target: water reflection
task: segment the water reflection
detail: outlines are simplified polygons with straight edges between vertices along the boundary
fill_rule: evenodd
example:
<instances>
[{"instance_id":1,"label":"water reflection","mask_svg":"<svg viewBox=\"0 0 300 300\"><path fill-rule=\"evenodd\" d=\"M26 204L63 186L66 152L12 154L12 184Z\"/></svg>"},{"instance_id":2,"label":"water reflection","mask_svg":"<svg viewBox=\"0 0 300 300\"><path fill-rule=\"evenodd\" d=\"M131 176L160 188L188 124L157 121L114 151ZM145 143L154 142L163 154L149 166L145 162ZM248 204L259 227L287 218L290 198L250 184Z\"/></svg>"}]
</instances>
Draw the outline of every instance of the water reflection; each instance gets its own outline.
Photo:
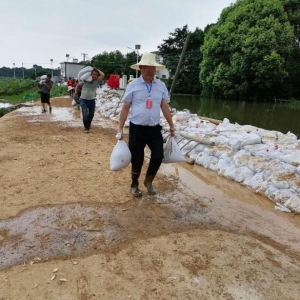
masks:
<instances>
[{"instance_id":1,"label":"water reflection","mask_svg":"<svg viewBox=\"0 0 300 300\"><path fill-rule=\"evenodd\" d=\"M300 137L300 124L298 120L299 111L291 109L282 104L250 102L245 101L225 100L203 98L198 96L193 96L173 95L171 99L171 107L180 110L185 109L189 109L191 112L200 116L223 120L225 117L229 119L232 124L236 122L242 125L251 125L270 130L275 130L284 133L290 131Z\"/></svg>"}]
</instances>

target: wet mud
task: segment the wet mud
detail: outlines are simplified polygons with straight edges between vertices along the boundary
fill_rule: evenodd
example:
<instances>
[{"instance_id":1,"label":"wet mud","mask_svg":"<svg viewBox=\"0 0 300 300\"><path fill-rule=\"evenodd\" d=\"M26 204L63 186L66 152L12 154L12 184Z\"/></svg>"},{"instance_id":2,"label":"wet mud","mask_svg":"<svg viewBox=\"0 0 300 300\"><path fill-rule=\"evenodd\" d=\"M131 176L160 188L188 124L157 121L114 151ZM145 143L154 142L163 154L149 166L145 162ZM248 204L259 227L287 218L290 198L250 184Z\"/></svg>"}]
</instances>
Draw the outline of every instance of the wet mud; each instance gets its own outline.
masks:
<instances>
[{"instance_id":1,"label":"wet mud","mask_svg":"<svg viewBox=\"0 0 300 300\"><path fill-rule=\"evenodd\" d=\"M248 204L239 203L240 209L237 211L232 198L226 207L226 199L221 201L212 197L200 197L192 193L178 189L179 190L154 196L147 196L120 204L104 203L97 205L85 203L70 204L54 206L38 207L24 211L14 218L0 221L0 269L5 269L16 265L27 264L54 259L68 259L100 253L117 253L125 244L138 239L144 239L186 231L197 228L206 229L217 229L233 233L252 236L282 251L287 251L298 260L299 238L293 233L299 229L291 223L287 231L286 228L285 219L270 212L270 217L265 213L263 218L256 217L262 208L255 206L250 208ZM273 221L278 221L284 228L277 227L275 230ZM284 239L285 246L280 246ZM281 230L285 231L283 236Z\"/></svg>"}]
</instances>

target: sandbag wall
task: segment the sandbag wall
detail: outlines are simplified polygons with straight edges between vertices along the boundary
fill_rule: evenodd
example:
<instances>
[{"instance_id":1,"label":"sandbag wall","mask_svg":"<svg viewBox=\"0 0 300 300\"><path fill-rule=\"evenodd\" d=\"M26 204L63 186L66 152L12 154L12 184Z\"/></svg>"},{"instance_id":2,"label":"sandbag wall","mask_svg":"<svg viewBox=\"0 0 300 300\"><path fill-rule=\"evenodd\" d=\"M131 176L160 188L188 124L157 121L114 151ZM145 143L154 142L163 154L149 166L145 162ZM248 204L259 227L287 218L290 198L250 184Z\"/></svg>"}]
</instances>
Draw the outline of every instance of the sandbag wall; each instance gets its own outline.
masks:
<instances>
[{"instance_id":1,"label":"sandbag wall","mask_svg":"<svg viewBox=\"0 0 300 300\"><path fill-rule=\"evenodd\" d=\"M182 152L186 157L188 161L202 166L216 172L220 175L235 181L247 187L254 192L266 196L276 204L276 209L288 212L300 212L300 140L292 133L284 134L280 132L266 130L249 125L232 124L229 120L225 119L217 124L210 122L190 113L186 110L177 112L173 110L173 119L176 129L176 139ZM121 106L121 94L116 91L104 90L98 97L97 106L102 115L117 121ZM164 137L168 136L168 124L161 113L161 124L163 128ZM125 125L128 125L128 119Z\"/></svg>"}]
</instances>

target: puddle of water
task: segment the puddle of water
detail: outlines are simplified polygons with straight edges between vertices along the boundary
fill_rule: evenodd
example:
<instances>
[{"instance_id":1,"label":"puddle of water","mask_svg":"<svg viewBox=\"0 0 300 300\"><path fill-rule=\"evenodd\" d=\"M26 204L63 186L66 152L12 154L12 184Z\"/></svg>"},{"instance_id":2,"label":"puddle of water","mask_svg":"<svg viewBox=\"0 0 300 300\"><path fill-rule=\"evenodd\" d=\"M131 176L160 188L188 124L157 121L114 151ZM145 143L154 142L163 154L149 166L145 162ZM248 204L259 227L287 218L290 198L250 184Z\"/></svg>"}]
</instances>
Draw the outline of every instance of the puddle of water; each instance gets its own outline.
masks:
<instances>
[{"instance_id":1,"label":"puddle of water","mask_svg":"<svg viewBox=\"0 0 300 300\"><path fill-rule=\"evenodd\" d=\"M184 185L194 193L201 196L213 199L222 199L225 201L232 200L236 200L251 204L259 205L261 207L269 209L274 209L275 204L265 197L254 193L238 183L222 177L215 172L196 165L190 165L187 163L180 163L176 164L162 164L162 169L164 173L177 177L182 181Z\"/></svg>"},{"instance_id":2,"label":"puddle of water","mask_svg":"<svg viewBox=\"0 0 300 300\"><path fill-rule=\"evenodd\" d=\"M172 193L154 197L145 197L139 202L133 201L118 206L104 203L98 206L92 206L77 204L48 207L40 207L26 211L14 218L0 221L0 258L0 269L4 269L14 265L26 263L33 261L82 255L89 255L101 251L116 251L120 243L127 242L134 239L147 238L197 227L206 226L210 223L205 206L200 203L194 203L189 200L179 207L173 204L183 202L183 195Z\"/></svg>"},{"instance_id":3,"label":"puddle of water","mask_svg":"<svg viewBox=\"0 0 300 300\"><path fill-rule=\"evenodd\" d=\"M21 115L28 117L32 117L27 121L35 123L38 122L45 123L52 122L61 123L62 126L69 127L83 127L81 115L81 111L76 109L75 107L64 107L58 106L60 107L53 106L52 114L46 113L41 113L41 106L33 106L31 107L21 107L18 111ZM110 118L105 118L99 115L98 116L98 112L95 112L95 117L93 121L93 125L100 126L107 128L116 128L116 123L109 119ZM54 104L57 105L57 103Z\"/></svg>"},{"instance_id":4,"label":"puddle of water","mask_svg":"<svg viewBox=\"0 0 300 300\"><path fill-rule=\"evenodd\" d=\"M13 106L12 105L8 103L6 103L0 102L0 108L5 108Z\"/></svg>"}]
</instances>

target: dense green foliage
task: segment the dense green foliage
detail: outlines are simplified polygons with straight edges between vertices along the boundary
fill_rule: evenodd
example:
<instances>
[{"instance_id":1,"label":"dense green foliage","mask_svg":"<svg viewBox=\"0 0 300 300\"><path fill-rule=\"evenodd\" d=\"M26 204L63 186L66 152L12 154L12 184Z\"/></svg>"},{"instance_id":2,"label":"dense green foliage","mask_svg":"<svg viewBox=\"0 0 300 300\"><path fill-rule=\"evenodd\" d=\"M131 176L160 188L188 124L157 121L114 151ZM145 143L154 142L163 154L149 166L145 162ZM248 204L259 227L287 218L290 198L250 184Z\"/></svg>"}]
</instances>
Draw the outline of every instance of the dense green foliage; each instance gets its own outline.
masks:
<instances>
[{"instance_id":1,"label":"dense green foliage","mask_svg":"<svg viewBox=\"0 0 300 300\"><path fill-rule=\"evenodd\" d=\"M293 44L293 49L291 53L287 58L287 69L289 76L285 80L284 84L283 97L286 98L300 98L300 0L283 0L283 6L288 16L289 21L293 28L294 35Z\"/></svg>"},{"instance_id":2,"label":"dense green foliage","mask_svg":"<svg viewBox=\"0 0 300 300\"><path fill-rule=\"evenodd\" d=\"M163 58L163 62L166 66L169 72L171 77L166 83L169 88L171 86L177 67L187 36L190 34L189 40L180 70L178 78L175 84L174 93L191 94L199 94L201 90L201 85L199 81L199 74L200 68L199 68L202 58L199 50L203 43L204 39L204 35L203 31L197 28L194 32L189 32L187 25L184 25L182 29L176 28L174 32L170 34L169 38L167 39L158 47L159 51L159 55Z\"/></svg>"},{"instance_id":3,"label":"dense green foliage","mask_svg":"<svg viewBox=\"0 0 300 300\"><path fill-rule=\"evenodd\" d=\"M135 75L136 71L130 68L131 65L135 64L137 60L137 56L135 52L134 51L125 55L124 55L119 51L109 52L104 52L93 57L91 61L91 64L97 68L101 69L106 75L107 77L111 74L126 75L129 77L129 75Z\"/></svg>"},{"instance_id":4,"label":"dense green foliage","mask_svg":"<svg viewBox=\"0 0 300 300\"><path fill-rule=\"evenodd\" d=\"M211 95L227 98L239 97L242 96L253 99L274 97L283 85L283 79L287 77L288 73L285 60L290 55L292 48L293 32L280 0L238 0L235 4L223 10L218 22L210 28L205 36L205 42L201 49L203 56L203 60L201 64L200 78L203 84L205 92Z\"/></svg>"}]
</instances>

